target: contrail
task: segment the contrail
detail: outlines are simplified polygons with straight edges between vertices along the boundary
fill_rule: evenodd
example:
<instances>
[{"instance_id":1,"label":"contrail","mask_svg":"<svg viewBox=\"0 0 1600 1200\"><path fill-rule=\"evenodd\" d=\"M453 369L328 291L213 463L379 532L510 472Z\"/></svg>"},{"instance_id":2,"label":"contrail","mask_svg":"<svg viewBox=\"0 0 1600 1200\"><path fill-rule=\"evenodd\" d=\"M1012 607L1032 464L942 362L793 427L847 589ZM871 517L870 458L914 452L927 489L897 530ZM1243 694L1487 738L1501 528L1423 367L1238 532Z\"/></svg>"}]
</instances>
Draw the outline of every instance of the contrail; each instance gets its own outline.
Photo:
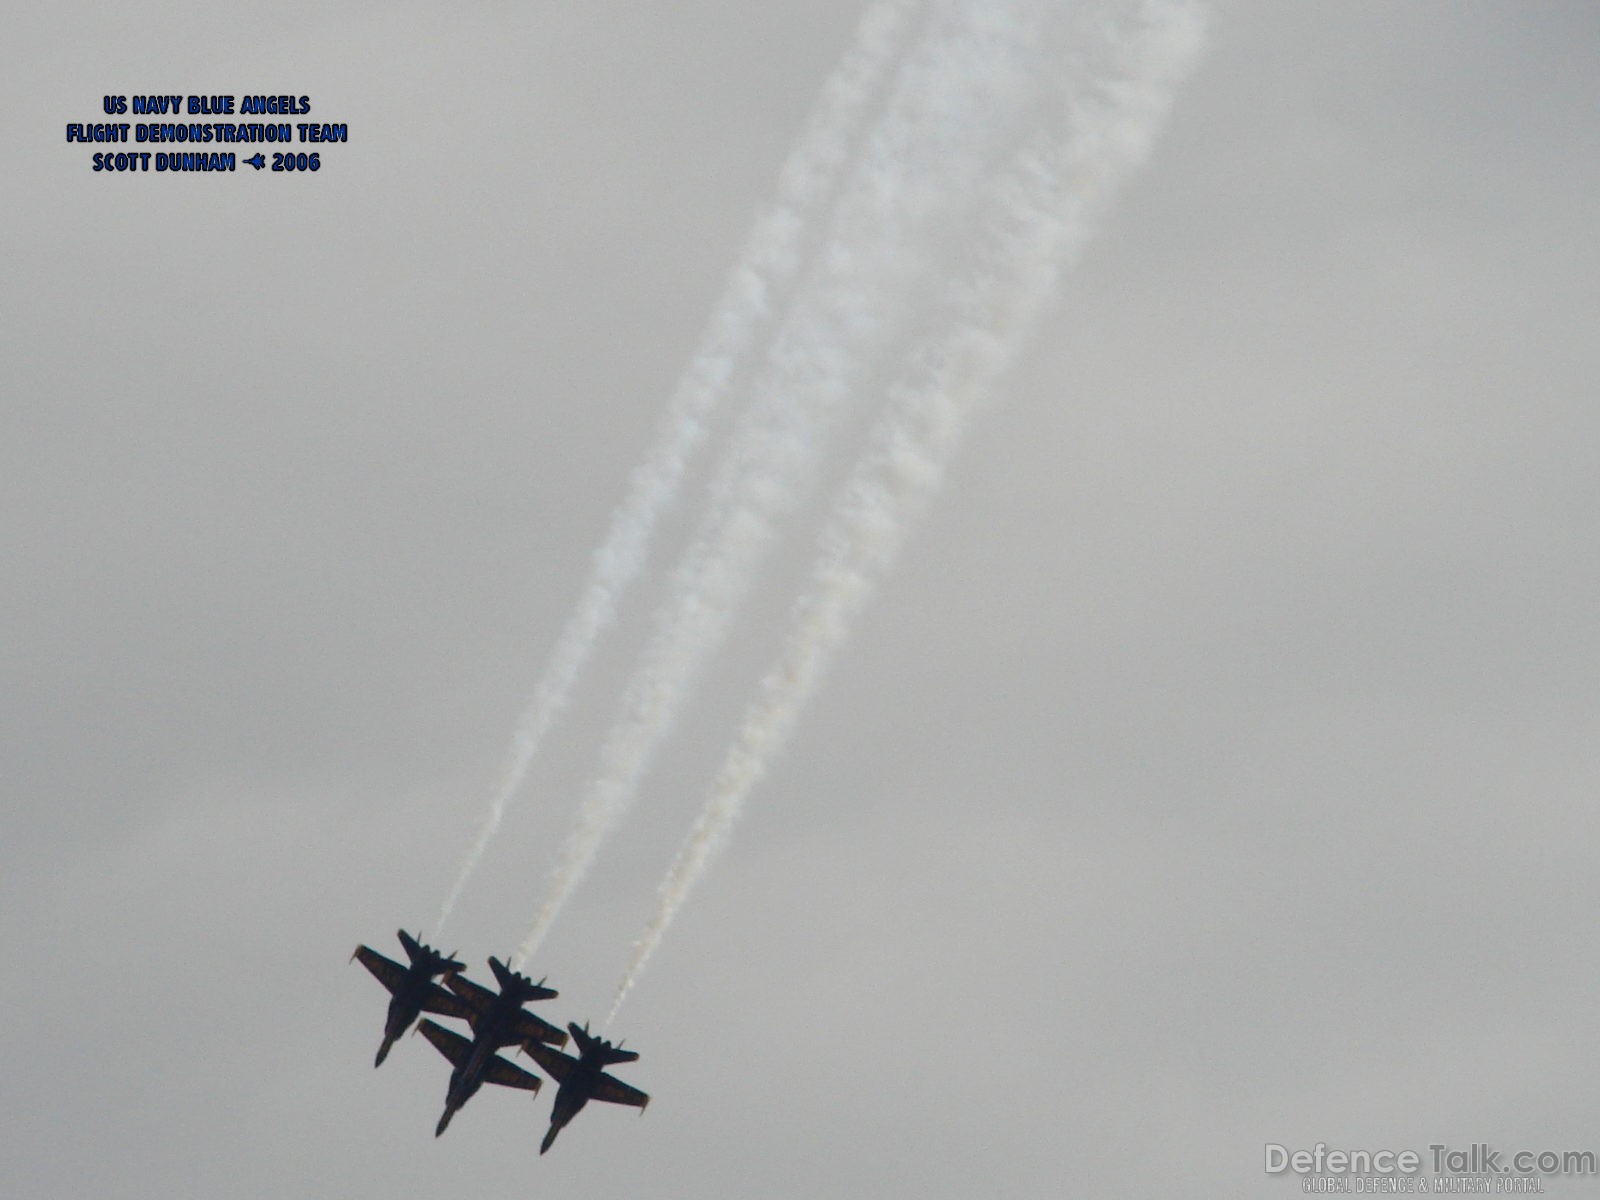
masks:
<instances>
[{"instance_id":1,"label":"contrail","mask_svg":"<svg viewBox=\"0 0 1600 1200\"><path fill-rule=\"evenodd\" d=\"M771 320L774 299L788 287L798 271L801 242L819 210L833 194L848 163L856 134L903 44L915 0L878 0L862 16L854 42L826 83L801 138L780 171L775 202L753 228L698 346L668 403L661 422L659 440L633 472L625 498L615 512L605 541L595 553L591 576L553 650L544 675L517 724L502 775L465 860L435 922L435 933L442 929L500 825L509 802L518 791L556 715L566 706L570 692L601 631L613 622L621 594L642 568L648 542L660 516L673 502L690 459L705 437L706 421L725 396L730 376Z\"/></svg>"},{"instance_id":2,"label":"contrail","mask_svg":"<svg viewBox=\"0 0 1600 1200\"><path fill-rule=\"evenodd\" d=\"M626 691L620 715L602 750L601 763L551 874L545 899L517 956L519 964L534 952L557 914L587 873L601 842L628 811L644 769L688 697L704 661L720 644L772 541L776 524L808 493L820 448L875 354L902 332L945 223L968 205L999 131L1025 107L1034 84L1020 61L1034 42L1041 6L1033 0L992 1L955 11L902 63L894 94L835 210L831 239L796 298L758 385L758 400L736 430L712 484L710 505L656 615L654 634Z\"/></svg>"},{"instance_id":3,"label":"contrail","mask_svg":"<svg viewBox=\"0 0 1600 1200\"><path fill-rule=\"evenodd\" d=\"M1064 132L1026 150L997 188L989 242L977 278L956 285L948 299L954 331L909 366L865 455L842 490L822 537L823 551L797 608L783 651L762 682L698 816L660 888L658 906L636 947L607 1020L613 1019L671 921L715 854L725 846L741 805L783 745L872 588L887 573L911 525L931 501L965 428L1052 294L1061 265L1077 256L1116 187L1146 159L1178 84L1195 62L1203 44L1205 10L1197 0L1145 0L1134 29L1113 42L1110 77L1074 105Z\"/></svg>"}]
</instances>

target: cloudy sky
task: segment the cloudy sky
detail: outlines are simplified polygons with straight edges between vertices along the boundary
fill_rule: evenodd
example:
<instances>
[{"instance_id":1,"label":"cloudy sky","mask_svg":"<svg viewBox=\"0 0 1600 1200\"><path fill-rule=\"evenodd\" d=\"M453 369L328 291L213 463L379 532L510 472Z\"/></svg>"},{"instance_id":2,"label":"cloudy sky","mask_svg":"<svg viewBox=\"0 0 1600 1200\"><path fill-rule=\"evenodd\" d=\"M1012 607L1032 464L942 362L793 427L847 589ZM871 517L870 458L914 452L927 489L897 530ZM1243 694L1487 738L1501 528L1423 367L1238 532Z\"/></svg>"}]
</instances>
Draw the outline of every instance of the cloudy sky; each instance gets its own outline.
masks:
<instances>
[{"instance_id":1,"label":"cloudy sky","mask_svg":"<svg viewBox=\"0 0 1600 1200\"><path fill-rule=\"evenodd\" d=\"M447 1064L417 1039L372 1071L386 997L348 953L432 922L491 793L509 738L625 485L822 82L852 39L861 4L291 5L270 12L65 1L8 21L0 471L3 596L0 1193L20 1197L511 1195L659 1196L1292 1195L1299 1181L1263 1173L1263 1147L1595 1149L1597 795L1600 296L1600 10L1585 0L1224 0L1149 167L1130 182L1027 344L800 728L613 1027L644 1055L621 1073L655 1097L645 1116L595 1105L538 1159L549 1097L482 1093L435 1142ZM602 1018L668 862L785 627L821 510L795 523L624 824L530 966L562 990L551 1018ZM442 938L475 965L519 944L697 506L689 495ZM100 120L103 94L309 94L317 118L350 125L315 176L96 175L64 125Z\"/></svg>"}]
</instances>

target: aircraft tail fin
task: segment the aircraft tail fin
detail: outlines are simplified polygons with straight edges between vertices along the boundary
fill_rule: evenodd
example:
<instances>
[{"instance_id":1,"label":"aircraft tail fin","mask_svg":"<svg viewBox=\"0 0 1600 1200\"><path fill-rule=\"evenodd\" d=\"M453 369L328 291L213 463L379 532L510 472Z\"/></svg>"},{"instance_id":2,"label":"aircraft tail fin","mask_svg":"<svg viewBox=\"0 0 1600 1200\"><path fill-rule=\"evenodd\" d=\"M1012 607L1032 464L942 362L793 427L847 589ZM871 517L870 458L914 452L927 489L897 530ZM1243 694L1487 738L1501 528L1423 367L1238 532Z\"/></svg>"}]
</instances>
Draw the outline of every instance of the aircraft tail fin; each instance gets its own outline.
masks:
<instances>
[{"instance_id":1,"label":"aircraft tail fin","mask_svg":"<svg viewBox=\"0 0 1600 1200\"><path fill-rule=\"evenodd\" d=\"M397 931L397 935L413 966L422 966L426 968L430 976L448 972L459 972L465 970L465 964L443 954L408 934L402 929Z\"/></svg>"},{"instance_id":2,"label":"aircraft tail fin","mask_svg":"<svg viewBox=\"0 0 1600 1200\"><path fill-rule=\"evenodd\" d=\"M581 1028L574 1023L569 1023L569 1029L583 1057L596 1058L606 1065L636 1061L639 1057L638 1052L623 1050L603 1038L589 1033L586 1025Z\"/></svg>"},{"instance_id":3,"label":"aircraft tail fin","mask_svg":"<svg viewBox=\"0 0 1600 1200\"><path fill-rule=\"evenodd\" d=\"M542 982L537 984L527 977L512 969L495 957L491 956L488 960L502 994L513 994L525 1001L540 1000L554 998L559 994L556 990L543 986Z\"/></svg>"}]
</instances>

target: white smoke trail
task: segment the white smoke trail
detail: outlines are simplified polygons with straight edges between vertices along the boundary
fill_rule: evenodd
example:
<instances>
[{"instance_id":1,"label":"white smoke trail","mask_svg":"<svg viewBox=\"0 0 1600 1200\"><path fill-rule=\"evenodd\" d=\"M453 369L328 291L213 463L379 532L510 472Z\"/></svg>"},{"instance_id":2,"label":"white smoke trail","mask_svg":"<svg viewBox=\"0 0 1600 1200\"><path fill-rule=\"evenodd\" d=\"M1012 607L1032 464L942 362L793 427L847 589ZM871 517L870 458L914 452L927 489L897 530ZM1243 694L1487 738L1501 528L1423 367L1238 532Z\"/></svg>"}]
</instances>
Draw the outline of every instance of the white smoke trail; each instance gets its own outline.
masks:
<instances>
[{"instance_id":1,"label":"white smoke trail","mask_svg":"<svg viewBox=\"0 0 1600 1200\"><path fill-rule=\"evenodd\" d=\"M996 191L991 239L978 278L956 287L950 299L953 332L909 369L866 453L841 493L822 537L823 549L778 661L762 681L701 811L660 888L657 909L636 946L607 1020L613 1019L670 923L715 854L724 847L741 806L783 744L873 586L888 571L911 525L930 502L967 424L1053 291L1060 267L1078 253L1092 232L1092 223L1123 179L1144 161L1170 106L1173 91L1200 54L1205 18L1199 0L1145 0L1136 27L1114 41L1110 79L1073 106L1065 132L1024 153Z\"/></svg>"},{"instance_id":2,"label":"white smoke trail","mask_svg":"<svg viewBox=\"0 0 1600 1200\"><path fill-rule=\"evenodd\" d=\"M1034 0L990 1L953 10L902 65L894 93L835 212L830 245L821 253L815 275L802 286L760 381L758 401L736 431L711 487L711 503L656 615L654 634L624 695L621 712L602 750L601 763L549 879L546 897L515 960L526 961L589 869L601 842L628 811L644 769L686 700L707 657L719 646L772 540L775 525L808 491L821 446L864 369L901 329L946 222L968 204L999 132L1029 106L1033 83L1021 64L1035 40L1043 4Z\"/></svg>"},{"instance_id":3,"label":"white smoke trail","mask_svg":"<svg viewBox=\"0 0 1600 1200\"><path fill-rule=\"evenodd\" d=\"M902 46L916 0L876 0L860 21L855 41L827 81L806 128L779 174L776 203L755 224L698 346L663 415L659 440L631 476L628 492L614 514L606 540L596 552L590 579L554 648L544 674L518 722L501 777L466 858L435 922L435 934L442 929L502 822L508 804L519 789L556 715L566 706L571 690L601 631L613 622L620 596L642 568L649 539L662 513L674 501L688 462L704 438L706 421L726 394L729 379L772 318L774 299L788 287L798 270L801 241L843 176L858 130Z\"/></svg>"}]
</instances>

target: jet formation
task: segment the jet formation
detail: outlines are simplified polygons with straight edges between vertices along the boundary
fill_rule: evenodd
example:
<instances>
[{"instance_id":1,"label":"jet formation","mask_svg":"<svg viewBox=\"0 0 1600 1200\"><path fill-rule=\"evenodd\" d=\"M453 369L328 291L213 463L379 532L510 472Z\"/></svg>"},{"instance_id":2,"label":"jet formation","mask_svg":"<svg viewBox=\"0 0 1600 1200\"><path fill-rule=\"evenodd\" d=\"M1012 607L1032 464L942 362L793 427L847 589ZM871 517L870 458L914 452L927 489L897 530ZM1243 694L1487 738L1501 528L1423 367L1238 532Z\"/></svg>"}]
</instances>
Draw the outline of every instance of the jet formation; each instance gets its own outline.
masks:
<instances>
[{"instance_id":1,"label":"jet formation","mask_svg":"<svg viewBox=\"0 0 1600 1200\"><path fill-rule=\"evenodd\" d=\"M580 1057L574 1058L544 1044L526 1043L525 1048L543 1070L560 1084L554 1103L549 1129L540 1146L541 1156L548 1150L561 1129L592 1099L644 1108L649 1103L649 1096L606 1073L603 1067L638 1060L637 1052L624 1050L574 1024L569 1024L569 1029L580 1050Z\"/></svg>"},{"instance_id":2,"label":"jet formation","mask_svg":"<svg viewBox=\"0 0 1600 1200\"><path fill-rule=\"evenodd\" d=\"M408 967L387 958L364 945L358 946L353 954L392 994L382 1041L373 1066L381 1066L394 1043L419 1016L422 1010L463 1019L468 1015L467 1006L432 980L443 974L447 981L466 968L464 964L437 952L400 930L398 936L410 960Z\"/></svg>"},{"instance_id":3,"label":"jet formation","mask_svg":"<svg viewBox=\"0 0 1600 1200\"><path fill-rule=\"evenodd\" d=\"M361 944L352 955L392 993L382 1039L374 1065L381 1065L396 1040L425 1012L466 1021L473 1035L469 1038L430 1019L422 1019L417 1029L453 1065L443 1110L434 1135L443 1134L454 1115L486 1082L537 1093L543 1080L498 1053L508 1047L518 1047L558 1084L549 1128L539 1150L545 1154L560 1130L592 1099L644 1108L650 1096L607 1074L606 1066L638 1060L638 1053L624 1050L574 1024L567 1025L580 1053L576 1058L559 1051L568 1042L568 1032L525 1010L525 1004L557 997L558 992L515 971L493 956L487 959L498 988L493 990L464 977L464 964L429 947L402 930L397 933L411 963L406 967Z\"/></svg>"}]
</instances>

